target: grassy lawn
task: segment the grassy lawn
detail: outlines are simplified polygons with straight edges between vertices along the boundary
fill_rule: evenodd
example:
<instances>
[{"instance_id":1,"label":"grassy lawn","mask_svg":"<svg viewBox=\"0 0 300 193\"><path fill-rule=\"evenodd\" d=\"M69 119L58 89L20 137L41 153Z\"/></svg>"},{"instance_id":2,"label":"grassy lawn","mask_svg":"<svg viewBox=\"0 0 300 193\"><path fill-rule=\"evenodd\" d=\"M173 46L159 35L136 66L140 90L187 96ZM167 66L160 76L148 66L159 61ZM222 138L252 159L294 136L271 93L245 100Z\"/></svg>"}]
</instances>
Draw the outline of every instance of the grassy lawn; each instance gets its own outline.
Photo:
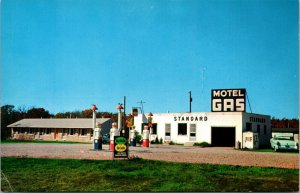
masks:
<instances>
[{"instance_id":1,"label":"grassy lawn","mask_svg":"<svg viewBox=\"0 0 300 193\"><path fill-rule=\"evenodd\" d=\"M299 183L299 169L286 169L270 168L233 166L202 164L194 164L174 163L139 159L98 161L92 160L52 159L22 158L1 158L1 191L11 191L9 184L5 179L6 176L14 192L56 192L65 191L69 192L108 191L122 192L143 191L195 191L199 192L220 191L242 192L257 191L261 192L274 191L280 192L285 191L298 191Z\"/></svg>"},{"instance_id":2,"label":"grassy lawn","mask_svg":"<svg viewBox=\"0 0 300 193\"><path fill-rule=\"evenodd\" d=\"M79 142L63 141L54 141L38 140L1 140L1 143L53 143L68 144L91 144L91 142Z\"/></svg>"},{"instance_id":3,"label":"grassy lawn","mask_svg":"<svg viewBox=\"0 0 300 193\"><path fill-rule=\"evenodd\" d=\"M286 153L299 154L299 151L297 150L283 150L276 152L272 149L243 149L240 151L249 151L260 152L264 152L279 153Z\"/></svg>"}]
</instances>

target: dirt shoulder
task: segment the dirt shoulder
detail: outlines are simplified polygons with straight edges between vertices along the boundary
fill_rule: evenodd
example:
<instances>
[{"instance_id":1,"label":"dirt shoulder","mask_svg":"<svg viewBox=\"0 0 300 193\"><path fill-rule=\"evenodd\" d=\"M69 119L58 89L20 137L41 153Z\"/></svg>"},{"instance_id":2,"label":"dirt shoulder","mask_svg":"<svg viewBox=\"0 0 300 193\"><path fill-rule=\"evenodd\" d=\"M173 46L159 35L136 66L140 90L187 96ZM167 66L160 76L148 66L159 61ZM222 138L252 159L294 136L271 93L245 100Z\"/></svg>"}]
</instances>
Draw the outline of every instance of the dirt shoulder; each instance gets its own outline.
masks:
<instances>
[{"instance_id":1,"label":"dirt shoulder","mask_svg":"<svg viewBox=\"0 0 300 193\"><path fill-rule=\"evenodd\" d=\"M251 166L271 167L282 168L299 168L299 154L263 152L254 152L235 150L233 148L209 147L204 148L196 147L175 146L163 145L151 145L151 148L135 147L129 147L129 156L136 156L145 159L168 161L174 162L193 163L223 164L228 165ZM113 159L112 152L109 151L108 145L103 145L103 150L99 151L92 151L92 144L54 144L24 143L12 143L10 144L1 144L1 157L22 157L45 158L61 158L84 159L107 160Z\"/></svg>"}]
</instances>

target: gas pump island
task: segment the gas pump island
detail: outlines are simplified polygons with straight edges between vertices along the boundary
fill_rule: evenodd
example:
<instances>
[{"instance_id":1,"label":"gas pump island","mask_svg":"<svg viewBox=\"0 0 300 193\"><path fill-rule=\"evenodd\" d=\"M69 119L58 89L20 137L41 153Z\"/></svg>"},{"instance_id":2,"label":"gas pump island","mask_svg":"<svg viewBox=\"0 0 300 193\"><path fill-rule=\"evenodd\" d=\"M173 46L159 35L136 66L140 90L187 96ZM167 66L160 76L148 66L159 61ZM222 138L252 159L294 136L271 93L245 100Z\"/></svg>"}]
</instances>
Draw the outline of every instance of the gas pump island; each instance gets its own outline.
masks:
<instances>
[{"instance_id":1,"label":"gas pump island","mask_svg":"<svg viewBox=\"0 0 300 193\"><path fill-rule=\"evenodd\" d=\"M125 123L130 130L129 133L130 146L136 146L136 132L135 127L133 122L134 120L132 115L130 114L128 115L129 119L125 121L124 125L123 123L122 110L123 109L122 104L119 104L117 108L118 110L118 124L115 122L112 123L112 127L110 130L110 137L109 150L113 152L114 152L114 157L128 157L128 142L125 136ZM95 104L90 108L93 112L93 149L96 150L102 150L102 133L101 124L98 122L96 125L96 110L99 110L98 109ZM148 125L145 126L143 132L143 142L142 147L150 147L150 140L149 140L151 132L152 122L152 114L151 112L148 116Z\"/></svg>"}]
</instances>

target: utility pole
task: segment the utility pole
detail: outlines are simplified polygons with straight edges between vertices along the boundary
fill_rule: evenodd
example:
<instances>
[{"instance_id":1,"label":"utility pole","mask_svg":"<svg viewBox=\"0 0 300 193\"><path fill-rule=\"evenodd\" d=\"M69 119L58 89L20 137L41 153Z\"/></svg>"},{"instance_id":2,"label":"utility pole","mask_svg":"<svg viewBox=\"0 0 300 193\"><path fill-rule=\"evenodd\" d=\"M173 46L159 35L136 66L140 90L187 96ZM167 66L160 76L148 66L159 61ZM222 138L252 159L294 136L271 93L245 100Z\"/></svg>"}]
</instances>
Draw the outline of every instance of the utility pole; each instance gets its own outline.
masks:
<instances>
[{"instance_id":1,"label":"utility pole","mask_svg":"<svg viewBox=\"0 0 300 193\"><path fill-rule=\"evenodd\" d=\"M126 133L124 133L126 138L129 139L129 128L127 127L126 120L126 96L124 96L124 109L123 124L123 128L125 132Z\"/></svg>"},{"instance_id":2,"label":"utility pole","mask_svg":"<svg viewBox=\"0 0 300 193\"><path fill-rule=\"evenodd\" d=\"M192 100L191 91L189 91L189 110L190 114L192 110Z\"/></svg>"}]
</instances>

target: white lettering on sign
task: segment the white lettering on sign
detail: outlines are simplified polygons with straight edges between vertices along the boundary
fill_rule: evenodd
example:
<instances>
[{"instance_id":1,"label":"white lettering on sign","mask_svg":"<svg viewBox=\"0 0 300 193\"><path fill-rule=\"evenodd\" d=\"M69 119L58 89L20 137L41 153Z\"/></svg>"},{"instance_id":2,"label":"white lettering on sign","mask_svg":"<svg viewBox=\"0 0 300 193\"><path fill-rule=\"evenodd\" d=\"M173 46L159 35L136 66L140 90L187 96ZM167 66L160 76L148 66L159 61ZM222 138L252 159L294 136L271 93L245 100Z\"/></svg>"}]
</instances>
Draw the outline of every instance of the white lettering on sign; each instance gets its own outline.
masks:
<instances>
[{"instance_id":1,"label":"white lettering on sign","mask_svg":"<svg viewBox=\"0 0 300 193\"><path fill-rule=\"evenodd\" d=\"M245 103L246 89L220 89L216 90L212 90L212 95L211 108L212 112L233 112L237 111L240 112L244 112L246 111L245 106L246 108Z\"/></svg>"},{"instance_id":2,"label":"white lettering on sign","mask_svg":"<svg viewBox=\"0 0 300 193\"><path fill-rule=\"evenodd\" d=\"M243 90L213 90L213 97L243 97L244 95L245 94L241 91Z\"/></svg>"},{"instance_id":3,"label":"white lettering on sign","mask_svg":"<svg viewBox=\"0 0 300 193\"><path fill-rule=\"evenodd\" d=\"M222 100L220 99L215 99L211 102L213 103L213 108L212 106L213 110L214 111L222 111Z\"/></svg>"},{"instance_id":4,"label":"white lettering on sign","mask_svg":"<svg viewBox=\"0 0 300 193\"><path fill-rule=\"evenodd\" d=\"M245 106L244 101L245 103L244 99L236 99L236 111L240 111L244 112L245 110Z\"/></svg>"}]
</instances>

